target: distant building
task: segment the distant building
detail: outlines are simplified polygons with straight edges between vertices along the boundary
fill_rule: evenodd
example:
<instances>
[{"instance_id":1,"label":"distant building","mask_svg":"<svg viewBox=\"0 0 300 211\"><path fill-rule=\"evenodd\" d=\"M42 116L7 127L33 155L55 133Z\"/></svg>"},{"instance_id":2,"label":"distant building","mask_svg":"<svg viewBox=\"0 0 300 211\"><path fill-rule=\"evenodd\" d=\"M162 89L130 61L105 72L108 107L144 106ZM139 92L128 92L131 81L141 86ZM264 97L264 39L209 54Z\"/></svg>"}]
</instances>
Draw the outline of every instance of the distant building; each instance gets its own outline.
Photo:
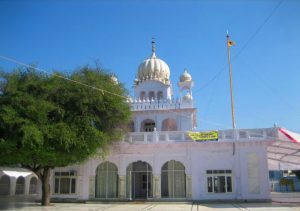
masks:
<instances>
[{"instance_id":1,"label":"distant building","mask_svg":"<svg viewBox=\"0 0 300 211\"><path fill-rule=\"evenodd\" d=\"M37 176L30 171L25 169L20 168L16 168L0 167L0 197L3 196L24 195L33 195L37 193L37 190L38 180Z\"/></svg>"}]
</instances>

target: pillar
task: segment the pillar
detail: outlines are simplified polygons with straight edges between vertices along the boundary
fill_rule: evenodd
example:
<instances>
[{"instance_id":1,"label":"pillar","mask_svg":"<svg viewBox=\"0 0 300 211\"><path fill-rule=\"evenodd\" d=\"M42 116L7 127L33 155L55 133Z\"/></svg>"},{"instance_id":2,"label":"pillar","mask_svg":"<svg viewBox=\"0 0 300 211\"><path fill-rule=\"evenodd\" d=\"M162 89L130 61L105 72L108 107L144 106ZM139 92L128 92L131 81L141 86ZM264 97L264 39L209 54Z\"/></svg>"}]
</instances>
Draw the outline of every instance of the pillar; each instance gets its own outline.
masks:
<instances>
[{"instance_id":1,"label":"pillar","mask_svg":"<svg viewBox=\"0 0 300 211\"><path fill-rule=\"evenodd\" d=\"M25 177L24 191L24 195L29 195L30 183L31 177L29 176L27 177Z\"/></svg>"},{"instance_id":2,"label":"pillar","mask_svg":"<svg viewBox=\"0 0 300 211\"><path fill-rule=\"evenodd\" d=\"M13 177L10 177L10 194L11 196L15 195L16 187L16 182L17 178Z\"/></svg>"},{"instance_id":3,"label":"pillar","mask_svg":"<svg viewBox=\"0 0 300 211\"><path fill-rule=\"evenodd\" d=\"M126 199L126 190L125 192L126 188L126 176L124 175L119 175L119 188L118 192L119 190L118 196L119 194L119 199Z\"/></svg>"},{"instance_id":4,"label":"pillar","mask_svg":"<svg viewBox=\"0 0 300 211\"><path fill-rule=\"evenodd\" d=\"M186 199L191 200L192 198L192 176L190 175L186 175Z\"/></svg>"},{"instance_id":5,"label":"pillar","mask_svg":"<svg viewBox=\"0 0 300 211\"><path fill-rule=\"evenodd\" d=\"M89 178L89 197L90 199L94 199L95 197L95 175L91 175Z\"/></svg>"},{"instance_id":6,"label":"pillar","mask_svg":"<svg viewBox=\"0 0 300 211\"><path fill-rule=\"evenodd\" d=\"M161 187L160 185L161 175L154 175L153 178L153 198L156 199L160 199L161 197Z\"/></svg>"}]
</instances>

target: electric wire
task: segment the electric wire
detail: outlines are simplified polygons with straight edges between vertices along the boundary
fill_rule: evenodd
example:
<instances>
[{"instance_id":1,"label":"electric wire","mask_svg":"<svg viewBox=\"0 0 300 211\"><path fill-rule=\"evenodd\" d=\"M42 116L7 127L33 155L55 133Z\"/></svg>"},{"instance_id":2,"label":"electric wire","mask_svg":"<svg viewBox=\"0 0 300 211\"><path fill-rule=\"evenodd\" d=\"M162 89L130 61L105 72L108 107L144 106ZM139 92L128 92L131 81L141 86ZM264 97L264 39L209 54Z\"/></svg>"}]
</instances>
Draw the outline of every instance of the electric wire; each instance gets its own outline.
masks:
<instances>
[{"instance_id":1,"label":"electric wire","mask_svg":"<svg viewBox=\"0 0 300 211\"><path fill-rule=\"evenodd\" d=\"M240 55L243 51L256 36L261 30L270 19L283 2L285 0L280 0L269 14L264 20L258 27L246 42L241 48L234 56L233 54L232 60L233 60Z\"/></svg>"},{"instance_id":2,"label":"electric wire","mask_svg":"<svg viewBox=\"0 0 300 211\"><path fill-rule=\"evenodd\" d=\"M276 10L280 7L284 0L280 0L271 11L267 17L264 20L257 28L252 34L246 42L235 55L234 54L231 60L234 61L237 59L250 43L257 35L274 14ZM200 90L202 90L212 84L221 74L223 72L226 70L226 65L223 65L223 66L209 81L198 89L194 90L194 95L197 95ZM274 90L265 83L262 83L271 91L273 91ZM294 107L288 103L285 101L284 101L289 107ZM262 78L259 78L263 81L265 81L261 79ZM211 103L210 101L209 104Z\"/></svg>"},{"instance_id":3,"label":"electric wire","mask_svg":"<svg viewBox=\"0 0 300 211\"><path fill-rule=\"evenodd\" d=\"M123 98L127 100L129 98L106 90L80 82L63 76L55 73L51 73L41 68L35 67L33 66L8 57L0 55L0 58L4 59L4 60L12 62L16 64L20 65L37 70L38 71L43 72L49 75L53 75L53 76L61 78L67 81L69 81L86 87L99 91L103 94L105 93L119 97Z\"/></svg>"},{"instance_id":4,"label":"electric wire","mask_svg":"<svg viewBox=\"0 0 300 211\"><path fill-rule=\"evenodd\" d=\"M127 100L128 100L128 97L123 96L109 91L80 82L63 76L55 73L51 73L41 68L35 67L11 58L4 56L0 55L0 58L14 63L43 72L63 79L89 88L99 91L103 94L104 93L110 94L115 96L123 98ZM238 52L238 53L233 56L232 60L236 59L244 50L248 45L255 37L258 33L264 26L269 20L282 3L285 0L280 0L267 17L259 26L241 48ZM225 70L226 66L225 64L209 81L198 89L193 92L195 94L208 86L219 77L221 73ZM198 118L198 120L208 123L220 126L224 126L225 125L221 124L201 119ZM192 118L190 116L182 114L177 113L179 112L170 111L168 112L172 112L178 114L176 115L184 116L188 118Z\"/></svg>"},{"instance_id":5,"label":"electric wire","mask_svg":"<svg viewBox=\"0 0 300 211\"><path fill-rule=\"evenodd\" d=\"M43 72L47 74L55 76L74 83L90 88L101 92L102 93L106 93L123 98L127 100L129 99L126 97L112 92L96 87L80 82L76 81L72 79L67 78L58 74L52 73L49 72L41 68L35 67L33 66L19 61L5 56L1 56L0 54L0 58L17 64L20 65L30 68L32 68L38 71ZM198 121L206 123L212 125L229 129L229 126L224 124L212 121L206 120L201 118L197 118ZM189 119L192 118L190 115L186 115L179 112L174 111L170 110L163 110L165 111L176 114L177 116L181 116Z\"/></svg>"},{"instance_id":6,"label":"electric wire","mask_svg":"<svg viewBox=\"0 0 300 211\"><path fill-rule=\"evenodd\" d=\"M123 96L106 90L83 83L63 76L55 73L51 73L41 68L35 67L31 65L25 63L12 58L0 55L0 58L4 59L4 60L12 62L19 65L34 69L41 72L61 78L67 81L81 85L87 87L101 92L102 94L105 93L120 97L125 99L128 100L128 97ZM205 122L212 125L219 126L225 126L222 124L198 118L199 121ZM187 118L191 118L191 116L189 115L182 114L178 112L170 110L163 110L172 113L174 113L179 116L181 116Z\"/></svg>"},{"instance_id":7,"label":"electric wire","mask_svg":"<svg viewBox=\"0 0 300 211\"><path fill-rule=\"evenodd\" d=\"M285 0L280 0L272 10L269 14L264 20L257 28L252 34L246 42L237 53L232 56L231 61L233 62L245 49L249 44L256 36L270 19L274 14L275 12L280 6L283 2ZM222 72L226 69L226 65L223 65L217 73L205 84L198 89L194 90L194 94L207 87L208 86L219 77Z\"/></svg>"},{"instance_id":8,"label":"electric wire","mask_svg":"<svg viewBox=\"0 0 300 211\"><path fill-rule=\"evenodd\" d=\"M100 91L101 93L105 93L103 92L116 96L121 97L127 100L128 98L124 96L108 91L100 88L96 87L80 82L64 77L58 74L52 73L49 72L41 68L35 67L8 57L2 56L0 54L0 58L4 59L5 60L10 61L17 64L30 68L32 68L41 72L55 76L71 82L76 83L83 86ZM204 120L206 119L197 118L199 121L207 123L213 125L218 126L222 126L229 129L230 128L226 125L222 124L212 121ZM163 110L172 113L174 113L179 116L181 116L187 118L191 118L191 116L190 115L186 115L175 111L169 110Z\"/></svg>"}]
</instances>

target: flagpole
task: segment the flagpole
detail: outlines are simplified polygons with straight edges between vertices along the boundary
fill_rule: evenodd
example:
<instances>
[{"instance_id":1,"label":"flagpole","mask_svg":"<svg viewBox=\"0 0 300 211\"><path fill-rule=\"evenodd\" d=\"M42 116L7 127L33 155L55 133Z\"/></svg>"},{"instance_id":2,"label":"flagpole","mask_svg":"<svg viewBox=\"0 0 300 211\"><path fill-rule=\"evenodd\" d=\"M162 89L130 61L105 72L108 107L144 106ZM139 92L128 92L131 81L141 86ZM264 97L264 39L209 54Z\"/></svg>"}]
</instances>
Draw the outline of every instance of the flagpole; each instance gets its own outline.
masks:
<instances>
[{"instance_id":1,"label":"flagpole","mask_svg":"<svg viewBox=\"0 0 300 211\"><path fill-rule=\"evenodd\" d=\"M230 84L230 89L231 105L232 122L232 125L233 129L236 129L235 119L234 112L234 100L233 95L232 78L232 69L230 53L230 48L232 41L230 41L230 37L227 31L227 45L228 61L229 68Z\"/></svg>"}]
</instances>

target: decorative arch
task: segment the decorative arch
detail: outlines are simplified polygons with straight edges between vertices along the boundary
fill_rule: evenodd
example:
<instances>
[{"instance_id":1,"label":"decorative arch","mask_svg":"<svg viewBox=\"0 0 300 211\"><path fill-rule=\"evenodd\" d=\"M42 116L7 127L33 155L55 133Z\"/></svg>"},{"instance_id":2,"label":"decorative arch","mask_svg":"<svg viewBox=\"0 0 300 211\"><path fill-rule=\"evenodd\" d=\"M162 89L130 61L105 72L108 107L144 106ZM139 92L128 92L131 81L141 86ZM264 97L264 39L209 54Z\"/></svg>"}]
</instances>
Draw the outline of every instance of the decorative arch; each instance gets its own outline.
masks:
<instances>
[{"instance_id":1,"label":"decorative arch","mask_svg":"<svg viewBox=\"0 0 300 211\"><path fill-rule=\"evenodd\" d=\"M142 100L146 98L146 94L145 91L141 91L140 94L140 99Z\"/></svg>"},{"instance_id":2,"label":"decorative arch","mask_svg":"<svg viewBox=\"0 0 300 211\"><path fill-rule=\"evenodd\" d=\"M118 174L118 170L117 166L113 163L107 161L102 163L98 166L96 170L95 191L95 197L98 198L106 198L104 199L111 198L117 198L118 196L118 181L119 179Z\"/></svg>"},{"instance_id":3,"label":"decorative arch","mask_svg":"<svg viewBox=\"0 0 300 211\"><path fill-rule=\"evenodd\" d=\"M168 119L164 119L162 123L162 126L161 130L164 131L177 131L177 125L176 120L171 118L166 118Z\"/></svg>"},{"instance_id":4,"label":"decorative arch","mask_svg":"<svg viewBox=\"0 0 300 211\"><path fill-rule=\"evenodd\" d=\"M163 92L162 91L158 91L157 94L157 98L158 100L162 100L163 98Z\"/></svg>"},{"instance_id":5,"label":"decorative arch","mask_svg":"<svg viewBox=\"0 0 300 211\"><path fill-rule=\"evenodd\" d=\"M153 183L152 185L153 177L152 168L150 164L146 162L142 161L138 161L131 163L127 166L126 173L126 197L129 199L145 199L152 198L153 196Z\"/></svg>"},{"instance_id":6,"label":"decorative arch","mask_svg":"<svg viewBox=\"0 0 300 211\"><path fill-rule=\"evenodd\" d=\"M155 92L154 91L150 91L148 95L148 97L150 100L155 99Z\"/></svg>"},{"instance_id":7,"label":"decorative arch","mask_svg":"<svg viewBox=\"0 0 300 211\"><path fill-rule=\"evenodd\" d=\"M186 180L185 167L181 162L173 160L167 162L162 166L161 171L161 196L164 198L185 198L186 196Z\"/></svg>"},{"instance_id":8,"label":"decorative arch","mask_svg":"<svg viewBox=\"0 0 300 211\"><path fill-rule=\"evenodd\" d=\"M154 121L155 120L150 119L146 119L142 121L140 129L141 132L150 132L154 131L155 125L156 125Z\"/></svg>"},{"instance_id":9,"label":"decorative arch","mask_svg":"<svg viewBox=\"0 0 300 211\"><path fill-rule=\"evenodd\" d=\"M25 193L25 178L21 176L17 178L16 184L15 195L24 195Z\"/></svg>"},{"instance_id":10,"label":"decorative arch","mask_svg":"<svg viewBox=\"0 0 300 211\"><path fill-rule=\"evenodd\" d=\"M30 180L29 193L30 194L36 194L37 190L37 178L36 177L32 177Z\"/></svg>"},{"instance_id":11,"label":"decorative arch","mask_svg":"<svg viewBox=\"0 0 300 211\"><path fill-rule=\"evenodd\" d=\"M3 175L0 180L0 194L1 196L5 196L10 195L10 180L9 176L5 175Z\"/></svg>"}]
</instances>

